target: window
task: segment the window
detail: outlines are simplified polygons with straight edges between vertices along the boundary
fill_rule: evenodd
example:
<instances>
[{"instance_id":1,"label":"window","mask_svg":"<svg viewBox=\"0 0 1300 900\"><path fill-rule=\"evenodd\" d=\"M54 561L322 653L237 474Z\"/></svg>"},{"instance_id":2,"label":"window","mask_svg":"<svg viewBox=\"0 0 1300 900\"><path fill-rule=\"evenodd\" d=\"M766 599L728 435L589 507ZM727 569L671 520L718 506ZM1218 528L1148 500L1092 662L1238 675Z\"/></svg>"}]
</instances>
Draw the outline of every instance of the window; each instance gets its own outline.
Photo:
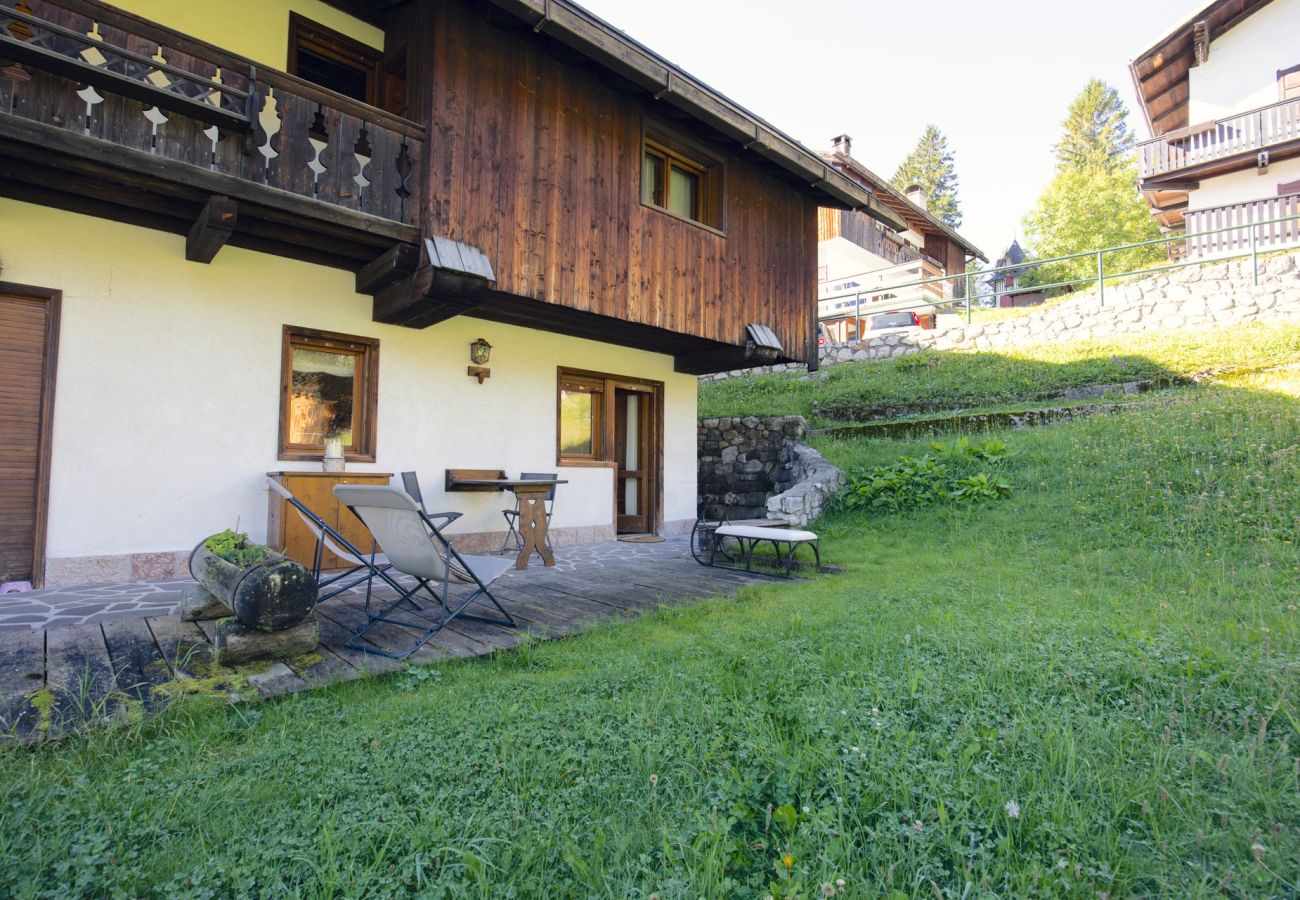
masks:
<instances>
[{"instance_id":1,"label":"window","mask_svg":"<svg viewBox=\"0 0 1300 900\"><path fill-rule=\"evenodd\" d=\"M283 332L279 456L280 460L309 460L323 458L326 438L337 437L342 439L346 459L373 462L375 457L376 404L379 345L376 339L323 332L286 325Z\"/></svg>"},{"instance_id":2,"label":"window","mask_svg":"<svg viewBox=\"0 0 1300 900\"><path fill-rule=\"evenodd\" d=\"M647 137L644 143L641 173L641 198L643 203L672 215L716 229L722 229L722 176L721 165L715 162L706 162L703 155L694 151L688 153L677 149L671 149L668 143Z\"/></svg>"},{"instance_id":3,"label":"window","mask_svg":"<svg viewBox=\"0 0 1300 900\"><path fill-rule=\"evenodd\" d=\"M558 400L558 455L560 459L594 460L600 458L601 445L604 380L597 379L561 372L559 377Z\"/></svg>"},{"instance_id":4,"label":"window","mask_svg":"<svg viewBox=\"0 0 1300 900\"><path fill-rule=\"evenodd\" d=\"M1300 98L1300 64L1277 72L1277 78L1280 100L1287 100Z\"/></svg>"},{"instance_id":5,"label":"window","mask_svg":"<svg viewBox=\"0 0 1300 900\"><path fill-rule=\"evenodd\" d=\"M379 73L382 54L369 46L294 13L290 13L288 68L290 72L308 81L367 104L378 105Z\"/></svg>"}]
</instances>

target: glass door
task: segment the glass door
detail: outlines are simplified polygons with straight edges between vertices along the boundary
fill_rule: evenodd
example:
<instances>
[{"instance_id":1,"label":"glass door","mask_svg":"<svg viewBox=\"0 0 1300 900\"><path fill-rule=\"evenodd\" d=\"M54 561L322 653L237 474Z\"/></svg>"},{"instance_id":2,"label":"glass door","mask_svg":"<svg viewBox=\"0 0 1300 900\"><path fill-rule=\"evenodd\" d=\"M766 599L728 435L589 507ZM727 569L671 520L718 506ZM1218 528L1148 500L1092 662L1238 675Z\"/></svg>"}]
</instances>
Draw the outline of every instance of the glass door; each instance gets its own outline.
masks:
<instances>
[{"instance_id":1,"label":"glass door","mask_svg":"<svg viewBox=\"0 0 1300 900\"><path fill-rule=\"evenodd\" d=\"M615 460L617 464L616 500L617 530L619 534L642 534L653 531L655 519L652 507L657 469L654 412L654 394L652 389L620 386L615 389Z\"/></svg>"}]
</instances>

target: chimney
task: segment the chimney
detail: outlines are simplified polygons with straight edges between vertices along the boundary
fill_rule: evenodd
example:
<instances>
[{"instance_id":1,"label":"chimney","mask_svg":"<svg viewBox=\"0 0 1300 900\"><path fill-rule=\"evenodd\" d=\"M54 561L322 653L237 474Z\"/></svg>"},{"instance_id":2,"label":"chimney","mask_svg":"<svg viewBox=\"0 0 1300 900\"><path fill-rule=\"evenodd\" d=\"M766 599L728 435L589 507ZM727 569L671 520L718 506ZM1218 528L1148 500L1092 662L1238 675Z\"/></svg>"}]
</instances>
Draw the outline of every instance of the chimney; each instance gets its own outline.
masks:
<instances>
[{"instance_id":1,"label":"chimney","mask_svg":"<svg viewBox=\"0 0 1300 900\"><path fill-rule=\"evenodd\" d=\"M833 152L847 157L851 156L851 150L852 138L846 134L842 134L832 139L832 148Z\"/></svg>"},{"instance_id":2,"label":"chimney","mask_svg":"<svg viewBox=\"0 0 1300 900\"><path fill-rule=\"evenodd\" d=\"M907 187L905 192L907 199L915 205L923 209L928 209L928 200L924 188L916 183Z\"/></svg>"}]
</instances>

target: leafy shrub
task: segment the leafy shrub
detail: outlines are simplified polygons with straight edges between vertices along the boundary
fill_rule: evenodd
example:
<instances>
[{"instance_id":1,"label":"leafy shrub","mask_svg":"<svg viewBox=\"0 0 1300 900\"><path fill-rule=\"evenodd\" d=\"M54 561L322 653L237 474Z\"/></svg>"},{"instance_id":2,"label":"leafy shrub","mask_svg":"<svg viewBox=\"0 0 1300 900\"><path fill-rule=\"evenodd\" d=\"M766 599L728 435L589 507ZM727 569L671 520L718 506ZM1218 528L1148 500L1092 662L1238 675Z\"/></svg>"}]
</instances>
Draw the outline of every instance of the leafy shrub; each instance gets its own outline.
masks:
<instances>
[{"instance_id":1,"label":"leafy shrub","mask_svg":"<svg viewBox=\"0 0 1300 900\"><path fill-rule=\"evenodd\" d=\"M1006 442L992 439L982 444L973 444L964 437L952 444L931 443L931 450L920 457L903 456L892 465L853 470L838 498L838 505L848 509L869 509L895 512L942 503L974 504L1009 497L1013 491L1010 481L998 471L972 471L974 466L981 463L992 465L996 470L1009 458Z\"/></svg>"},{"instance_id":2,"label":"leafy shrub","mask_svg":"<svg viewBox=\"0 0 1300 900\"><path fill-rule=\"evenodd\" d=\"M269 551L265 546L250 541L249 536L245 533L228 529L210 537L204 543L204 547L218 557L240 568L246 568L259 564L264 561Z\"/></svg>"}]
</instances>

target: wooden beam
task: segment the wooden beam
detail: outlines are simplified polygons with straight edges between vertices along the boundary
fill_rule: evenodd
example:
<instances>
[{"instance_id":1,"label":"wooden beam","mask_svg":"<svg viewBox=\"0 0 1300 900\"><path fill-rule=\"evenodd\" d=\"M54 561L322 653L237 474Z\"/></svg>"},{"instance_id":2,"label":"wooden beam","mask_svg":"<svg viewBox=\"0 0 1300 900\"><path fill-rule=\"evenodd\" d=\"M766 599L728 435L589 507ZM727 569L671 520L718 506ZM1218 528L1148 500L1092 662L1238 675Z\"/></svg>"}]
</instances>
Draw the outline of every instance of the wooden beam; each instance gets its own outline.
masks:
<instances>
[{"instance_id":1,"label":"wooden beam","mask_svg":"<svg viewBox=\"0 0 1300 900\"><path fill-rule=\"evenodd\" d=\"M373 299L372 318L377 322L413 328L425 328L464 313L480 305L487 297L488 282L483 279L425 265L410 276L378 292Z\"/></svg>"},{"instance_id":2,"label":"wooden beam","mask_svg":"<svg viewBox=\"0 0 1300 900\"><path fill-rule=\"evenodd\" d=\"M187 235L185 256L188 261L209 264L229 239L234 230L238 215L238 207L236 202L228 197L214 194L205 205Z\"/></svg>"},{"instance_id":3,"label":"wooden beam","mask_svg":"<svg viewBox=\"0 0 1300 900\"><path fill-rule=\"evenodd\" d=\"M356 276L356 293L374 295L406 278L416 271L420 258L420 248L415 244L401 243L394 246L360 270Z\"/></svg>"}]
</instances>

